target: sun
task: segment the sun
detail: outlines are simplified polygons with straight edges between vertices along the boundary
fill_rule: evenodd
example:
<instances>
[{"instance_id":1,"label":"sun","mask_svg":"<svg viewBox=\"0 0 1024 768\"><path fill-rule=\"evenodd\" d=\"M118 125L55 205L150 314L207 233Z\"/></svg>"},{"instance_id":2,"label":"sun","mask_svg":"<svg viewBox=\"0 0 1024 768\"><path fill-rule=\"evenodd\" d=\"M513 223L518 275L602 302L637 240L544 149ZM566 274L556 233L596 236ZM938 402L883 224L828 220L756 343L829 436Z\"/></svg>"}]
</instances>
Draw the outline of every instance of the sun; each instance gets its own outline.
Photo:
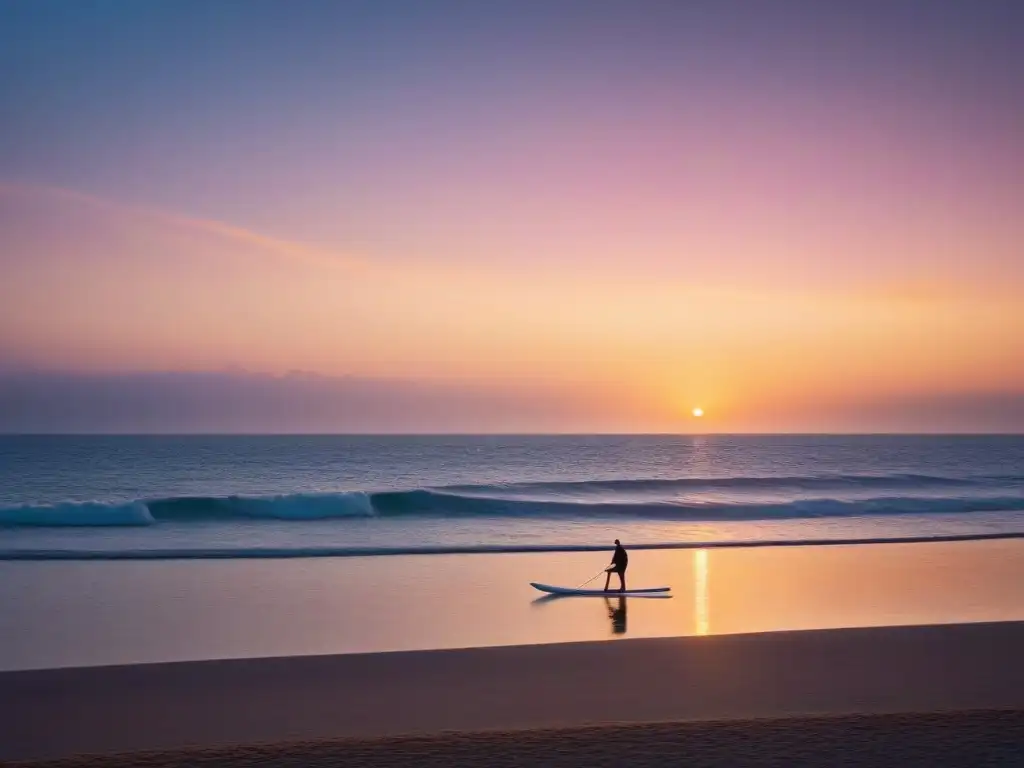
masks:
<instances>
[{"instance_id":1,"label":"sun","mask_svg":"<svg viewBox=\"0 0 1024 768\"><path fill-rule=\"evenodd\" d=\"M704 410L699 407L695 407L692 411L692 415L696 418L700 418L704 416Z\"/></svg>"}]
</instances>

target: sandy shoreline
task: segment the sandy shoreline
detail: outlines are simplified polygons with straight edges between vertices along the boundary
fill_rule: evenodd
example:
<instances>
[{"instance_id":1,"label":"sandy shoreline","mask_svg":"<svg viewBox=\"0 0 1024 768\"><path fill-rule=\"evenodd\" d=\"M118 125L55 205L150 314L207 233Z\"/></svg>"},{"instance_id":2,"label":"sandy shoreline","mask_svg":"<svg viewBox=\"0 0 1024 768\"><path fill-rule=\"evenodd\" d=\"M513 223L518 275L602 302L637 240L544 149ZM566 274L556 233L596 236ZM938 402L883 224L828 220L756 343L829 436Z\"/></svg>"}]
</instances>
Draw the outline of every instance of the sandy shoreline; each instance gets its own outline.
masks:
<instances>
[{"instance_id":1,"label":"sandy shoreline","mask_svg":"<svg viewBox=\"0 0 1024 768\"><path fill-rule=\"evenodd\" d=\"M902 625L1024 621L1024 539L979 542L638 552L629 565L632 586L671 585L673 599L660 601L542 600L528 582L576 585L605 565L608 557L589 553L481 555L246 561L0 563L0 671L249 658L286 657L562 643L618 639Z\"/></svg>"},{"instance_id":2,"label":"sandy shoreline","mask_svg":"<svg viewBox=\"0 0 1024 768\"><path fill-rule=\"evenodd\" d=\"M45 759L79 754L157 750L441 732L575 727L585 725L775 717L1024 708L1024 666L1018 660L1024 641L1024 621L989 624L869 628L377 654L237 660L0 673L0 759Z\"/></svg>"},{"instance_id":3,"label":"sandy shoreline","mask_svg":"<svg viewBox=\"0 0 1024 768\"><path fill-rule=\"evenodd\" d=\"M323 558L397 557L440 555L607 553L609 548L606 544L502 544L498 545L451 545L395 547L317 547L268 549L200 548L189 550L140 549L134 550L96 550L4 549L2 560L6 562L107 562L236 560L240 559L277 560ZM630 544L630 550L645 552L655 551L736 550L773 548L874 546L889 545L959 543L1016 540L1024 538L1024 532L1008 531L992 533L963 533L874 537L842 537L787 539L686 541Z\"/></svg>"},{"instance_id":4,"label":"sandy shoreline","mask_svg":"<svg viewBox=\"0 0 1024 768\"><path fill-rule=\"evenodd\" d=\"M894 765L945 768L1021 765L1024 748L1024 711L996 710L922 714L865 715L745 721L604 726L569 729L470 733L363 740L353 739L200 750L189 750L61 760L30 765L53 768L125 768L132 766L163 768L202 764L235 768L348 767L355 768L452 768L456 766L535 766L600 768L625 765L647 767L682 764L695 768L753 766L889 768Z\"/></svg>"}]
</instances>

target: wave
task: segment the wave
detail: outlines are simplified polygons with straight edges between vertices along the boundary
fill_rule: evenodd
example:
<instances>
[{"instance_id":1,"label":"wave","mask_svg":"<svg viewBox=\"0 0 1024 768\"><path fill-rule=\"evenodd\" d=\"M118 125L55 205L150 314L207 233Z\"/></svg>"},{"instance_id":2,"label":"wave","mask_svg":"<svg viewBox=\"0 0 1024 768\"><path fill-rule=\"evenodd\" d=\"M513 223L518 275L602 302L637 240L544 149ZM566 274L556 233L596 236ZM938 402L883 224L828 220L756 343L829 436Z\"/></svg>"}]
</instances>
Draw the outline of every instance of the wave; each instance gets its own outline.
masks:
<instances>
[{"instance_id":1,"label":"wave","mask_svg":"<svg viewBox=\"0 0 1024 768\"><path fill-rule=\"evenodd\" d=\"M256 518L301 521L375 516L370 494L358 492L308 493L262 496L193 497L181 497L145 502L155 521L166 520Z\"/></svg>"},{"instance_id":2,"label":"wave","mask_svg":"<svg viewBox=\"0 0 1024 768\"><path fill-rule=\"evenodd\" d=\"M82 502L70 502L48 505L24 505L4 508L0 508L0 525L7 526L143 526L156 523L146 503L140 500L126 503Z\"/></svg>"},{"instance_id":3,"label":"wave","mask_svg":"<svg viewBox=\"0 0 1024 768\"><path fill-rule=\"evenodd\" d=\"M1024 477L1016 475L989 476L967 478L909 473L877 474L826 474L779 476L737 476L717 478L677 478L621 479L516 483L492 485L464 485L450 486L445 490L473 495L495 493L512 495L540 493L564 494L585 493L630 493L713 490L744 490L799 489L844 490L855 488L923 489L929 488L971 487L999 482L1013 485L1024 482Z\"/></svg>"},{"instance_id":4,"label":"wave","mask_svg":"<svg viewBox=\"0 0 1024 768\"><path fill-rule=\"evenodd\" d=\"M167 522L182 523L220 520L249 521L269 520L288 521L343 520L347 518L462 517L568 518L577 519L627 518L670 521L738 521L894 515L923 515L1024 510L1024 495L876 496L849 499L829 497L802 498L784 501L705 501L689 499L620 500L614 495L584 500L563 498L530 499L499 493L493 485L489 496L480 485L475 493L459 492L455 489L421 489L412 491L313 493L264 496L180 497L122 503L73 502L51 505L28 505L0 508L0 526L150 526Z\"/></svg>"},{"instance_id":5,"label":"wave","mask_svg":"<svg viewBox=\"0 0 1024 768\"><path fill-rule=\"evenodd\" d=\"M564 500L527 500L511 498L460 495L447 492L421 490L408 492L377 493L372 496L372 506L378 516L387 517L406 515L522 517L631 517L655 520L727 521L732 520L784 519L899 514L939 514L1020 510L1024 509L1024 496L910 497L877 497L860 499L812 498L773 503L751 502L662 501L642 502L587 502Z\"/></svg>"},{"instance_id":6,"label":"wave","mask_svg":"<svg viewBox=\"0 0 1024 768\"><path fill-rule=\"evenodd\" d=\"M376 516L368 493L354 492L350 493L300 494L267 496L183 497L153 500L138 500L126 503L84 502L68 502L50 505L24 505L0 509L0 526L75 527L136 526L154 525L162 521L177 521L181 522L250 519L263 519L303 521Z\"/></svg>"},{"instance_id":7,"label":"wave","mask_svg":"<svg viewBox=\"0 0 1024 768\"><path fill-rule=\"evenodd\" d=\"M36 550L27 549L0 550L0 561L100 560L105 561L136 560L325 558L412 555L521 553L609 551L608 544L511 544L507 545L464 545L369 547L217 548L112 550ZM843 546L873 544L896 544L974 541L1024 538L1024 532L997 532L884 537L839 538L663 542L630 544L630 550L672 550L820 546Z\"/></svg>"}]
</instances>

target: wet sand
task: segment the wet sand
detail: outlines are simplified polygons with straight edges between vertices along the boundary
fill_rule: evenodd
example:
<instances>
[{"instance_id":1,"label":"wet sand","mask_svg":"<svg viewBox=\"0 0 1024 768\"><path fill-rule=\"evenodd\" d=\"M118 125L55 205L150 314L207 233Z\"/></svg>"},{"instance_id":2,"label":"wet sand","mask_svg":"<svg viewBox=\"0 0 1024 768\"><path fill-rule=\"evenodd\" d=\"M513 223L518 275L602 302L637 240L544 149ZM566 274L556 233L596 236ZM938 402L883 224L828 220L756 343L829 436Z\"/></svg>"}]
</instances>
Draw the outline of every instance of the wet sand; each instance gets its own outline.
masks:
<instances>
[{"instance_id":1,"label":"wet sand","mask_svg":"<svg viewBox=\"0 0 1024 768\"><path fill-rule=\"evenodd\" d=\"M230 764L326 764L335 746L286 746L287 742L472 732L686 721L742 720L817 715L960 712L971 710L1024 710L1024 667L1018 658L1024 643L1024 622L847 629L356 655L235 660L0 673L0 760L56 758L84 754L190 749L276 743L265 758L244 749L224 758ZM594 735L465 736L347 747L353 764L429 765L425 756L402 758L413 745L447 764L487 753L487 764L617 764L596 759L647 744L646 732L676 745L684 732L709 745L705 765L730 764L728 755L770 756L750 734L775 727L777 749L797 739L796 753L812 755L851 739L868 746L864 720L818 725L833 735L826 741L807 725L739 725L698 731L609 729ZM891 720L872 721L897 752L889 764L924 761L921 755L965 755L951 750L956 740L974 742L979 750L1020 743L1020 715L962 715L954 733L937 719L919 719L917 732ZM560 744L559 762L541 759L556 741ZM155 766L193 758L150 758ZM828 759L827 764L872 765ZM518 763L513 748L526 750Z\"/></svg>"},{"instance_id":2,"label":"wet sand","mask_svg":"<svg viewBox=\"0 0 1024 768\"><path fill-rule=\"evenodd\" d=\"M629 586L671 585L673 598L664 600L565 599L541 602L529 582L577 585L607 565L609 553L565 553L372 557L310 560L0 563L0 670L422 650L836 628L1024 620L1024 539L977 542L634 552L629 569Z\"/></svg>"}]
</instances>

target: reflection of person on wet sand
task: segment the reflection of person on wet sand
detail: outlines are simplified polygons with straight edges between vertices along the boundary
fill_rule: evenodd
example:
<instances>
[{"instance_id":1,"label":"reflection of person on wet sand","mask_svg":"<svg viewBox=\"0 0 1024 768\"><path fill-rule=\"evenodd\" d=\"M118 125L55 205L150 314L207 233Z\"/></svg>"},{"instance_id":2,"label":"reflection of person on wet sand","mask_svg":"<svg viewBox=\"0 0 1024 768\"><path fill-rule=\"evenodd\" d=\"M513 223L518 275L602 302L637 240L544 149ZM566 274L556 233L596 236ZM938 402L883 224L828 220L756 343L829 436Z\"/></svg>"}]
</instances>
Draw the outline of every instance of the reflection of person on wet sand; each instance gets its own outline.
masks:
<instances>
[{"instance_id":1,"label":"reflection of person on wet sand","mask_svg":"<svg viewBox=\"0 0 1024 768\"><path fill-rule=\"evenodd\" d=\"M608 611L608 615L612 622L612 632L615 634L625 634L627 627L626 596L619 596L616 607L608 597L604 597Z\"/></svg>"}]
</instances>

